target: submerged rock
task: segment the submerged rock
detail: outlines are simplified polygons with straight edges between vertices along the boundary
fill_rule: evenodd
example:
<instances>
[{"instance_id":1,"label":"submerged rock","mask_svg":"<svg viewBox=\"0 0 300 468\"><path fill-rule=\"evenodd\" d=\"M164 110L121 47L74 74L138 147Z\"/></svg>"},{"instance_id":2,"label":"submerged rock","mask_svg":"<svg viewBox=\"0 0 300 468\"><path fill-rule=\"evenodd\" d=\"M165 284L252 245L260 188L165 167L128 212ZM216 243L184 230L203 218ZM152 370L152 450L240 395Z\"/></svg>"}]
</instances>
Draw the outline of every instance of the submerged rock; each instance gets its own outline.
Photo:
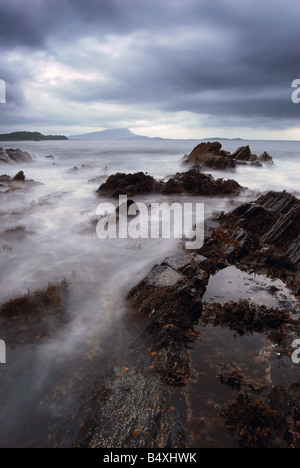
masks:
<instances>
[{"instance_id":1,"label":"submerged rock","mask_svg":"<svg viewBox=\"0 0 300 468\"><path fill-rule=\"evenodd\" d=\"M23 189L30 188L37 185L41 185L40 183L36 182L33 180L27 180L23 171L19 171L13 178L7 175L1 175L0 178L0 193L5 193L17 190L21 190Z\"/></svg>"}]
</instances>

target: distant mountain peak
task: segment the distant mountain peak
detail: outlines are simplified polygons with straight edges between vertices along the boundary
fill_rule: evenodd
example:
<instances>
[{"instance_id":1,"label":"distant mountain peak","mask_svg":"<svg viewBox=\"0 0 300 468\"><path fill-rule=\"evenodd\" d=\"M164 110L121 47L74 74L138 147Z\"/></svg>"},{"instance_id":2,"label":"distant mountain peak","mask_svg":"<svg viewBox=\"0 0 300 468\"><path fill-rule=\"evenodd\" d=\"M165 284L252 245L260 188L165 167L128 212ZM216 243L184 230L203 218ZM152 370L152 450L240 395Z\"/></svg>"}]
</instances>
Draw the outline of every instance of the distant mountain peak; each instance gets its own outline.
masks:
<instances>
[{"instance_id":1,"label":"distant mountain peak","mask_svg":"<svg viewBox=\"0 0 300 468\"><path fill-rule=\"evenodd\" d=\"M78 135L73 135L68 138L73 139L96 140L109 139L113 140L132 139L148 139L148 136L142 136L134 134L133 132L126 128L118 128L114 129L109 129Z\"/></svg>"}]
</instances>

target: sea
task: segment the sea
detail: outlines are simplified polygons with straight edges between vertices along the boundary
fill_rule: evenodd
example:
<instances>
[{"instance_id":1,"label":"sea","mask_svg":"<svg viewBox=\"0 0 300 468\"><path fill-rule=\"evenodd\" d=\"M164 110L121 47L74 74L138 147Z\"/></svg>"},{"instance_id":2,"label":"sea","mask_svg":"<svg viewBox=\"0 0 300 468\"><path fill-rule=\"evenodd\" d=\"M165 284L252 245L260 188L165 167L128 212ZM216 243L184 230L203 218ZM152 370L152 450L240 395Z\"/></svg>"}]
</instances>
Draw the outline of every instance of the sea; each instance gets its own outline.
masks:
<instances>
[{"instance_id":1,"label":"sea","mask_svg":"<svg viewBox=\"0 0 300 468\"><path fill-rule=\"evenodd\" d=\"M98 376L115 363L130 341L130 334L122 324L122 318L126 312L125 298L128 291L141 280L154 265L177 250L180 239L98 239L93 225L98 205L108 199L97 196L96 191L109 175L119 172L130 173L142 171L162 180L185 170L181 163L185 154L189 154L200 140L150 140L105 140L93 141L83 140L22 142L6 142L0 144L5 148L19 148L29 152L35 160L30 164L0 165L0 174L14 175L20 170L24 171L27 180L33 180L40 183L28 189L0 193L0 303L65 280L69 283L70 293L68 309L71 318L66 326L49 342L33 347L20 354L7 343L7 364L0 364L0 374L5 378L5 366L9 366L9 360L17 358L19 363L17 375L0 400L0 446L36 447L49 445L59 427L72 413L86 390ZM185 195L160 196L148 194L134 198L147 204L164 201L204 203L206 219L216 212L231 210L245 201L255 200L262 192L285 190L300 197L299 174L300 141L250 141L220 140L223 150L233 152L240 146L250 145L252 153L259 155L266 151L274 158L274 166L255 167L239 166L235 172L209 171L214 177L227 179L233 178L247 189L238 196L196 197ZM192 421L204 421L214 416L203 413L216 410L220 405L221 392L217 389L214 394L202 381L203 367L212 368L202 361L204 342L198 349L196 344L193 360L195 372L190 398L191 412L191 446L207 446L216 438L221 445L234 446L234 441L217 432L213 435ZM84 360L87 375L78 396L78 376L74 377L74 359ZM221 335L219 345L211 346L211 333L208 329L210 353L223 353L221 343L232 343L232 350L238 347L231 334ZM237 282L256 281L232 270L229 274ZM242 343L246 353L253 347L253 336L249 345ZM207 301L215 294L214 285L210 285ZM229 278L217 278L219 291L225 288L219 283ZM205 404L199 413L199 394ZM15 231L23 234L9 237L6 233Z\"/></svg>"}]
</instances>

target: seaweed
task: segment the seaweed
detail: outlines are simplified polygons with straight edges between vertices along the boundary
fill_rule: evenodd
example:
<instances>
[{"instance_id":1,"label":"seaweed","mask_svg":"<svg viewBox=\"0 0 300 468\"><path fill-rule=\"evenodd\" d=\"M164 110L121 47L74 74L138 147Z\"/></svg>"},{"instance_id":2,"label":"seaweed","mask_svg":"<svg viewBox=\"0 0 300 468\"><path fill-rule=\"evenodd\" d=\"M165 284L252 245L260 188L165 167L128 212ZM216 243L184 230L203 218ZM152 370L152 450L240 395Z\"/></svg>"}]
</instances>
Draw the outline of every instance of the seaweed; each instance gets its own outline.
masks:
<instances>
[{"instance_id":1,"label":"seaweed","mask_svg":"<svg viewBox=\"0 0 300 468\"><path fill-rule=\"evenodd\" d=\"M282 432L276 411L271 410L267 403L259 399L255 400L246 392L240 392L234 402L229 403L220 411L220 415L230 433L234 436L240 445L244 448L273 448L272 442Z\"/></svg>"}]
</instances>

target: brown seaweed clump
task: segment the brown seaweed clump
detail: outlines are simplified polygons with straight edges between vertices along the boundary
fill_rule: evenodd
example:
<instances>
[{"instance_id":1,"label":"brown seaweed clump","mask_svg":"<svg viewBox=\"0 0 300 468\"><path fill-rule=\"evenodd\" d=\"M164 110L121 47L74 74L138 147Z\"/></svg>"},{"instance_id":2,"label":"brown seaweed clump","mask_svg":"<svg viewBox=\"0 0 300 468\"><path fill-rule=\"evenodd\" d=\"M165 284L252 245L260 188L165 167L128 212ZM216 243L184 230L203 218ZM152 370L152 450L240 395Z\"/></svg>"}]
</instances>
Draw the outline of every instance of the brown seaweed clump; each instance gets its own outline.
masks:
<instances>
[{"instance_id":1,"label":"brown seaweed clump","mask_svg":"<svg viewBox=\"0 0 300 468\"><path fill-rule=\"evenodd\" d=\"M244 448L272 448L272 442L279 434L280 430L280 426L276 411L271 410L267 404L261 400L255 400L251 398L247 392L239 393L235 401L227 404L225 408L221 410L220 415L227 428L237 440L240 445Z\"/></svg>"},{"instance_id":2,"label":"brown seaweed clump","mask_svg":"<svg viewBox=\"0 0 300 468\"><path fill-rule=\"evenodd\" d=\"M57 284L49 284L45 290L37 290L24 296L11 299L0 306L0 321L1 337L12 347L35 343L41 341L50 336L67 321L66 306L69 288L67 282L64 280Z\"/></svg>"},{"instance_id":3,"label":"brown seaweed clump","mask_svg":"<svg viewBox=\"0 0 300 468\"><path fill-rule=\"evenodd\" d=\"M223 304L217 303L204 309L201 320L205 324L209 323L215 326L227 327L234 331L241 336L248 332L267 332L271 330L277 330L285 325L293 323L293 321L290 317L290 312L288 311L275 308L269 308L263 305L260 306L256 304L250 303L246 300L241 300L238 302L230 302Z\"/></svg>"}]
</instances>

